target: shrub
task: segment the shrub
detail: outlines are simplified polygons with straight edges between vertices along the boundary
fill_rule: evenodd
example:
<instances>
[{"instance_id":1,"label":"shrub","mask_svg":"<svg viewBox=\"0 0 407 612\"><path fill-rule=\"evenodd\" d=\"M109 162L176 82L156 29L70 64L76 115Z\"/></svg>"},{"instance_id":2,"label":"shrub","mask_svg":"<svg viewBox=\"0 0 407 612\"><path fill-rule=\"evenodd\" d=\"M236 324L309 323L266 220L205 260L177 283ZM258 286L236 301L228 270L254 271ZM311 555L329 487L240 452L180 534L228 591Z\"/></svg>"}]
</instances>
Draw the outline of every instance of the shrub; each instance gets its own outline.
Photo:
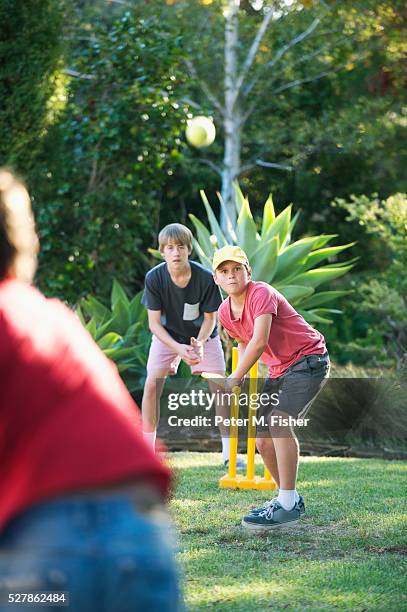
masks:
<instances>
[{"instance_id":1,"label":"shrub","mask_svg":"<svg viewBox=\"0 0 407 612\"><path fill-rule=\"evenodd\" d=\"M381 261L375 263L374 268L365 272L350 276L350 285L354 290L354 294L344 302L346 313L337 330L328 330L327 334L333 341L337 348L338 357L352 359L357 363L381 366L392 366L401 369L406 366L407 350L407 278L405 272L407 268L407 243L406 239L407 217L407 198L405 194L397 194L381 201L376 197L352 196L350 201L336 200L333 205L344 208L348 213L347 220L352 223L356 223L364 233L363 239L365 243L373 240L378 246L382 255Z\"/></svg>"},{"instance_id":2,"label":"shrub","mask_svg":"<svg viewBox=\"0 0 407 612\"><path fill-rule=\"evenodd\" d=\"M337 263L336 259L338 254L351 247L353 243L337 246L327 246L337 234L330 234L305 237L294 242L290 241L299 213L291 219L291 204L276 216L271 195L267 199L264 208L260 232L250 209L248 198L244 197L238 185L235 185L238 218L235 228L228 222L226 232L222 231L203 191L201 194L208 218L210 230L194 215L189 215L196 231L194 247L203 265L211 269L211 260L216 249L228 244L237 244L247 253L253 272L254 280L272 283L288 300L309 323L331 323L330 314L340 314L339 310L325 307L326 304L348 293L348 291L316 291L319 286L344 275L353 267L355 260ZM328 260L328 265L318 266L324 260ZM221 201L224 214L227 220L227 212Z\"/></svg>"},{"instance_id":3,"label":"shrub","mask_svg":"<svg viewBox=\"0 0 407 612\"><path fill-rule=\"evenodd\" d=\"M130 393L135 394L143 388L146 374L146 366L151 336L148 326L147 311L141 303L142 291L138 293L130 300L119 283L114 279L111 294L111 307L107 308L97 298L91 296L82 299L76 311L81 321L98 345L108 357L114 361Z\"/></svg>"}]
</instances>

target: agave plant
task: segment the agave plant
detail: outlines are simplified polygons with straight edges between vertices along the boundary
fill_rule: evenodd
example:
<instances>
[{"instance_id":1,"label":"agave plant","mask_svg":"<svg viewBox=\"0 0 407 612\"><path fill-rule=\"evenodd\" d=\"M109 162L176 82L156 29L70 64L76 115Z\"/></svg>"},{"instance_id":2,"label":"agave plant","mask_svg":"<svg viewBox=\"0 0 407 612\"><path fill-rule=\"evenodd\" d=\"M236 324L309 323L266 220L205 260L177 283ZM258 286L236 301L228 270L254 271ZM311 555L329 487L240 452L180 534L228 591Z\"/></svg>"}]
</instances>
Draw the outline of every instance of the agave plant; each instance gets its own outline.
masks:
<instances>
[{"instance_id":1,"label":"agave plant","mask_svg":"<svg viewBox=\"0 0 407 612\"><path fill-rule=\"evenodd\" d=\"M357 258L341 263L330 263L319 267L320 263L335 256L344 250L350 248L354 243L337 246L326 246L338 234L328 234L306 237L291 243L292 232L299 216L299 211L291 219L292 205L288 206L276 217L271 194L264 205L262 224L259 232L251 211L248 198L244 196L237 183L235 185L236 195L235 199L238 217L236 225L232 226L225 207L220 199L227 226L224 234L204 192L200 192L207 214L210 230L193 214L189 215L196 231L196 236L193 240L194 248L202 264L211 270L211 261L215 250L229 244L239 245L248 255L255 280L268 282L281 292L305 319L311 323L333 323L327 316L342 311L324 307L327 303L341 296L346 295L349 291L316 291L320 285L344 275L352 268Z\"/></svg>"},{"instance_id":2,"label":"agave plant","mask_svg":"<svg viewBox=\"0 0 407 612\"><path fill-rule=\"evenodd\" d=\"M82 299L76 310L76 312L82 323L105 354L115 362L122 377L131 394L143 389L148 352L151 336L148 326L147 311L141 303L142 291L138 293L130 300L119 283L114 279L111 294L111 309L105 306L93 296Z\"/></svg>"}]
</instances>

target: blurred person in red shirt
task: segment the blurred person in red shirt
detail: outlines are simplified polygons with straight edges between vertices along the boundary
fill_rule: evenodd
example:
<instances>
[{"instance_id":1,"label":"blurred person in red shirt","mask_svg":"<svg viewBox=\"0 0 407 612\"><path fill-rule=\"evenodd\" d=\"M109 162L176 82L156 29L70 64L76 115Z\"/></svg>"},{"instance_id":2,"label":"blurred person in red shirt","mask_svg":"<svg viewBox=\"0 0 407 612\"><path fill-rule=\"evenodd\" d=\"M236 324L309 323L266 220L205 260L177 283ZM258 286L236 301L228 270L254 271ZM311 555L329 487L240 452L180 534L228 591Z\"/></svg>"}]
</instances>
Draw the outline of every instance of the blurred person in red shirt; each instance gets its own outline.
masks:
<instances>
[{"instance_id":1,"label":"blurred person in red shirt","mask_svg":"<svg viewBox=\"0 0 407 612\"><path fill-rule=\"evenodd\" d=\"M121 380L114 364L106 358L72 312L59 301L46 298L30 284L35 273L38 242L28 194L22 183L7 169L0 169L0 610L11 609L7 602L20 593L65 592L71 608L77 612L140 610L176 611L182 608L169 521L165 506L172 475L143 440L139 411Z\"/></svg>"}]
</instances>

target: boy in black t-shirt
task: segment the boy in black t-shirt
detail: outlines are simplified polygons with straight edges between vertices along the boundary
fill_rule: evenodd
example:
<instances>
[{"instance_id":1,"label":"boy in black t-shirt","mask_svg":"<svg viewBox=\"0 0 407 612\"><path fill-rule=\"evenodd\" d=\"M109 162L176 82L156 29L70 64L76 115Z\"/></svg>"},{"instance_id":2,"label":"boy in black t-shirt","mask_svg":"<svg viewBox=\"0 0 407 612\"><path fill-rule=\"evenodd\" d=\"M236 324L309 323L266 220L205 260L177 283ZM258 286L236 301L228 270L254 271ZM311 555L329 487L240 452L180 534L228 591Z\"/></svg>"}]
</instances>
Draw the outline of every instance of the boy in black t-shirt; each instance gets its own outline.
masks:
<instances>
[{"instance_id":1,"label":"boy in black t-shirt","mask_svg":"<svg viewBox=\"0 0 407 612\"><path fill-rule=\"evenodd\" d=\"M142 302L148 310L149 327L153 335L147 366L147 375L142 402L143 430L145 438L154 448L159 417L158 412L158 401L161 396L165 379L168 374L175 374L181 359L191 366L192 373L198 374L204 371L225 375L225 364L223 352L217 329L217 310L222 301L220 291L213 281L212 273L197 262L189 261L189 256L192 250L192 232L182 224L174 223L163 228L158 236L160 250L165 260L147 273L145 280L145 289ZM223 459L226 463L229 459L229 442L228 431L222 438Z\"/></svg>"}]
</instances>

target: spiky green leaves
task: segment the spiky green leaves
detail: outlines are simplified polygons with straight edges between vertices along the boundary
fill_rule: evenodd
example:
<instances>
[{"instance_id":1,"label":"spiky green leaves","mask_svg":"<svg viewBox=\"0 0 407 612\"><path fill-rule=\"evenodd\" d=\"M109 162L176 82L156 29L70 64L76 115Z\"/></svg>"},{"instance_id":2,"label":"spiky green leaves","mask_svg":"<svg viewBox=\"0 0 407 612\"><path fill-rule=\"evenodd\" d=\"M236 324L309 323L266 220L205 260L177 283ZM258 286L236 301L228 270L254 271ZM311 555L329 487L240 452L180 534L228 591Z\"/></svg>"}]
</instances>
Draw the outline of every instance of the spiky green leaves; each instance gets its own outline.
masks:
<instances>
[{"instance_id":1,"label":"spiky green leaves","mask_svg":"<svg viewBox=\"0 0 407 612\"><path fill-rule=\"evenodd\" d=\"M203 190L201 194L208 218L209 230L195 215L189 215L196 231L194 242L194 248L202 264L210 270L214 251L226 244L237 244L247 253L252 269L254 279L271 283L293 304L302 308L301 312L308 321L325 323L332 322L325 315L340 312L326 308L315 308L347 293L334 291L315 292L316 288L347 273L355 263L355 259L344 263L331 261L341 252L351 247L354 243L336 246L325 246L338 235L330 234L307 237L291 243L292 232L299 215L299 210L292 219L292 205L288 206L276 216L271 194L264 205L261 229L259 233L250 207L248 198L244 196L238 184L235 184L236 196L235 200L238 216L236 226L232 227L228 221L226 208L220 198L220 203L227 222L225 233L223 233ZM327 265L318 267L323 260L329 260Z\"/></svg>"}]
</instances>

